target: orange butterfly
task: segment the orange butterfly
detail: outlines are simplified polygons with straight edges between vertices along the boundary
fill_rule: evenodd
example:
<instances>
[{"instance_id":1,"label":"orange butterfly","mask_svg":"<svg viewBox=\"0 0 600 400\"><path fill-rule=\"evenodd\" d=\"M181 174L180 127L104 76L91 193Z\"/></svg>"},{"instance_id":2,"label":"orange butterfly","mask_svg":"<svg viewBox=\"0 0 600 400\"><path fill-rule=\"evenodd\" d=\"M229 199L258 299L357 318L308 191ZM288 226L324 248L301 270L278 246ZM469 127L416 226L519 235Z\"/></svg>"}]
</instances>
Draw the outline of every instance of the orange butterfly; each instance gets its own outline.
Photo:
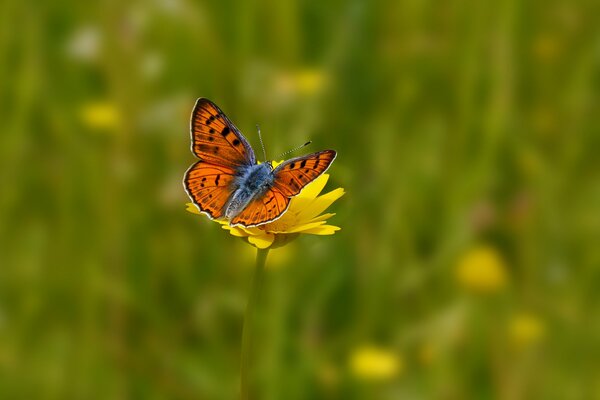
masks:
<instances>
[{"instance_id":1,"label":"orange butterfly","mask_svg":"<svg viewBox=\"0 0 600 400\"><path fill-rule=\"evenodd\" d=\"M336 157L336 151L326 150L288 160L273 169L271 162L257 163L254 151L242 134L221 110L209 99L199 98L193 110L191 120L192 151L200 160L190 167L184 176L184 187L189 196L199 209L213 219L227 219L232 226L240 225L246 227L258 226L276 220L284 214L290 203L290 199L298 194L309 183L326 171Z\"/></svg>"}]
</instances>

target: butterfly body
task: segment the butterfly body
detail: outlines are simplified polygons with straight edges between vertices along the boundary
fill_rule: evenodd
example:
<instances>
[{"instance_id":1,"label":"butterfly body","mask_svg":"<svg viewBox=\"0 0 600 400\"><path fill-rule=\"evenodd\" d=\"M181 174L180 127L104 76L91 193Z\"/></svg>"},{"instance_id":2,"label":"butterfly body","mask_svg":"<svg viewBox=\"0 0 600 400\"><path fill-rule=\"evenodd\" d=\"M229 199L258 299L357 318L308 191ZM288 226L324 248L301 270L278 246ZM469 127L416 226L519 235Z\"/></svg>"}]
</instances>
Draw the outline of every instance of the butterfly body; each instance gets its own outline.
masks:
<instances>
[{"instance_id":1,"label":"butterfly body","mask_svg":"<svg viewBox=\"0 0 600 400\"><path fill-rule=\"evenodd\" d=\"M229 219L233 218L239 214L251 201L257 197L262 196L266 191L272 187L275 179L270 161L264 163L241 167L238 172L230 199L228 201L225 213L225 217Z\"/></svg>"},{"instance_id":2,"label":"butterfly body","mask_svg":"<svg viewBox=\"0 0 600 400\"><path fill-rule=\"evenodd\" d=\"M280 218L286 211L290 203L290 199L298 194L309 183L325 172L336 157L336 151L326 150L288 160L274 168L271 162L257 163L255 155L250 145L238 129L216 105L207 99L201 98L197 102L192 113L191 124L192 151L200 160L190 167L184 176L184 188L199 210L213 219L225 219L233 226L239 225L249 227L262 225Z\"/></svg>"}]
</instances>

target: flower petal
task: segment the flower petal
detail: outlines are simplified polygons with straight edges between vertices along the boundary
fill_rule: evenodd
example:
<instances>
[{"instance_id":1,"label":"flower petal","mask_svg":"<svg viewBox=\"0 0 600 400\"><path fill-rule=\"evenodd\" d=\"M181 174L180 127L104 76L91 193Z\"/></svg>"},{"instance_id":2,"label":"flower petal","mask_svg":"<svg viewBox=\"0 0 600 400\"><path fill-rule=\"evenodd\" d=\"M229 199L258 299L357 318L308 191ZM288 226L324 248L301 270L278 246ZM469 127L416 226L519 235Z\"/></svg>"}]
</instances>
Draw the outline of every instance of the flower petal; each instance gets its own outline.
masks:
<instances>
[{"instance_id":1,"label":"flower petal","mask_svg":"<svg viewBox=\"0 0 600 400\"><path fill-rule=\"evenodd\" d=\"M275 235L270 233L265 233L264 235L256 236L248 236L248 241L255 246L260 249L265 249L271 246L271 245L275 239Z\"/></svg>"},{"instance_id":2,"label":"flower petal","mask_svg":"<svg viewBox=\"0 0 600 400\"><path fill-rule=\"evenodd\" d=\"M319 194L322 191L328 180L329 176L328 174L323 174L315 180L307 185L298 195L292 198L289 208L288 213L296 214L300 212L308 206Z\"/></svg>"},{"instance_id":3,"label":"flower petal","mask_svg":"<svg viewBox=\"0 0 600 400\"><path fill-rule=\"evenodd\" d=\"M187 211L194 214L201 214L197 207L194 203L186 203L186 211Z\"/></svg>"},{"instance_id":4,"label":"flower petal","mask_svg":"<svg viewBox=\"0 0 600 400\"><path fill-rule=\"evenodd\" d=\"M286 213L282 218L283 218L287 215L296 215L306 208L309 204L313 202L315 198L304 198L299 195L292 198L288 209Z\"/></svg>"},{"instance_id":5,"label":"flower petal","mask_svg":"<svg viewBox=\"0 0 600 400\"><path fill-rule=\"evenodd\" d=\"M246 232L241 229L240 229L237 227L232 227L228 225L222 225L222 228L229 231L230 234L237 237L245 237L249 236Z\"/></svg>"},{"instance_id":6,"label":"flower petal","mask_svg":"<svg viewBox=\"0 0 600 400\"><path fill-rule=\"evenodd\" d=\"M302 232L306 230L309 230L324 224L327 222L325 221L320 221L316 222L299 224L292 228L288 230L287 229L287 233L291 233Z\"/></svg>"},{"instance_id":7,"label":"flower petal","mask_svg":"<svg viewBox=\"0 0 600 400\"><path fill-rule=\"evenodd\" d=\"M321 225L314 228L303 231L301 232L305 234L324 235L333 235L335 232L340 230L341 228L336 226L328 225Z\"/></svg>"},{"instance_id":8,"label":"flower petal","mask_svg":"<svg viewBox=\"0 0 600 400\"><path fill-rule=\"evenodd\" d=\"M338 188L324 195L317 197L313 202L300 212L298 214L298 220L302 221L309 220L317 216L322 212L326 210L331 204L344 195L345 193L343 188Z\"/></svg>"},{"instance_id":9,"label":"flower petal","mask_svg":"<svg viewBox=\"0 0 600 400\"><path fill-rule=\"evenodd\" d=\"M241 226L237 226L235 227L243 231L248 235L261 235L265 234L265 231L260 229L256 227L252 227L248 228Z\"/></svg>"},{"instance_id":10,"label":"flower petal","mask_svg":"<svg viewBox=\"0 0 600 400\"><path fill-rule=\"evenodd\" d=\"M296 198L316 198L323 189L327 183L329 178L329 174L323 174L304 187L300 193Z\"/></svg>"},{"instance_id":11,"label":"flower petal","mask_svg":"<svg viewBox=\"0 0 600 400\"><path fill-rule=\"evenodd\" d=\"M310 220L309 222L312 222L325 221L330 218L336 215L335 213L325 213Z\"/></svg>"}]
</instances>

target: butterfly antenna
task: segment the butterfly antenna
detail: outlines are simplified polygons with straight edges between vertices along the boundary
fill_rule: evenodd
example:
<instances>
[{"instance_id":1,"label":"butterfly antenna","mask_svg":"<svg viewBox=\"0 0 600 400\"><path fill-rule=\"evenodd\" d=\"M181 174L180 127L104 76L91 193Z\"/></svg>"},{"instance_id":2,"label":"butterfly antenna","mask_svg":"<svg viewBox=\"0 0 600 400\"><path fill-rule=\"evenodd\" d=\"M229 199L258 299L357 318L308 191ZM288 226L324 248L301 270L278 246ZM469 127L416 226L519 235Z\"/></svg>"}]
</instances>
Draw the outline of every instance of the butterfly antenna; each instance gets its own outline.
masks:
<instances>
[{"instance_id":1,"label":"butterfly antenna","mask_svg":"<svg viewBox=\"0 0 600 400\"><path fill-rule=\"evenodd\" d=\"M282 157L288 154L292 153L301 149L311 144L312 142L313 141L309 141L301 145L296 147L281 154L278 158Z\"/></svg>"},{"instance_id":2,"label":"butterfly antenna","mask_svg":"<svg viewBox=\"0 0 600 400\"><path fill-rule=\"evenodd\" d=\"M258 124L256 125L257 129L259 138L263 153L264 158L262 159L265 161L267 160L265 148L262 138L261 133L260 127Z\"/></svg>"}]
</instances>

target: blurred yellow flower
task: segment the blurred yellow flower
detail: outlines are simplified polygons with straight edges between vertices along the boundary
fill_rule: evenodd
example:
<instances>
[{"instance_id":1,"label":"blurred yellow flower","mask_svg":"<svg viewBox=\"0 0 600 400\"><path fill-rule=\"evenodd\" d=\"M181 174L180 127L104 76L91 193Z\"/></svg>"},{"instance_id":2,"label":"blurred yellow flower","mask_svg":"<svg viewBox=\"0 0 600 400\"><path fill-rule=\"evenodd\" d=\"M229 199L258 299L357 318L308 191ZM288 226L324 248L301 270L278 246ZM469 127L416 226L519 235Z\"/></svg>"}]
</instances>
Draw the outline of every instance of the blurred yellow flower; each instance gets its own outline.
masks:
<instances>
[{"instance_id":1,"label":"blurred yellow flower","mask_svg":"<svg viewBox=\"0 0 600 400\"><path fill-rule=\"evenodd\" d=\"M80 114L81 119L86 126L95 129L109 129L116 128L120 122L120 116L118 110L113 103L105 101L98 101L85 104L81 109Z\"/></svg>"},{"instance_id":2,"label":"blurred yellow flower","mask_svg":"<svg viewBox=\"0 0 600 400\"><path fill-rule=\"evenodd\" d=\"M470 250L459 260L456 270L456 277L458 281L465 289L480 293L490 293L495 292L503 288L507 283L507 276L506 267L500 255L493 247L486 245L480 245Z\"/></svg>"},{"instance_id":3,"label":"blurred yellow flower","mask_svg":"<svg viewBox=\"0 0 600 400\"><path fill-rule=\"evenodd\" d=\"M318 69L303 69L296 72L295 77L296 85L297 89L300 94L309 95L315 93L325 86L326 81L324 73Z\"/></svg>"},{"instance_id":4,"label":"blurred yellow flower","mask_svg":"<svg viewBox=\"0 0 600 400\"><path fill-rule=\"evenodd\" d=\"M344 190L339 188L319 196L329 178L329 174L323 174L305 187L298 195L292 198L288 210L277 220L260 226L247 228L240 226L231 227L227 221L221 220L214 220L222 225L222 228L229 231L231 235L247 239L249 243L258 248L264 249L273 246L273 248L282 246L295 238L301 233L319 235L331 235L342 228L326 224L327 220L336 214L328 213L322 214L331 204L344 195ZM187 203L187 211L196 214L201 214L193 203ZM280 163L273 162L274 167Z\"/></svg>"},{"instance_id":5,"label":"blurred yellow flower","mask_svg":"<svg viewBox=\"0 0 600 400\"><path fill-rule=\"evenodd\" d=\"M519 348L525 348L540 341L543 337L545 333L545 329L542 321L532 314L522 313L513 317L509 325L509 338L514 345Z\"/></svg>"},{"instance_id":6,"label":"blurred yellow flower","mask_svg":"<svg viewBox=\"0 0 600 400\"><path fill-rule=\"evenodd\" d=\"M393 378L401 374L404 369L404 363L400 356L391 350L377 347L370 345L366 345L357 348L352 354L349 361L349 366L353 375L360 379L367 380L385 380Z\"/></svg>"},{"instance_id":7,"label":"blurred yellow flower","mask_svg":"<svg viewBox=\"0 0 600 400\"><path fill-rule=\"evenodd\" d=\"M294 71L283 71L276 77L275 84L276 91L282 99L297 96L310 96L318 93L327 85L327 77L323 70L314 68L304 68Z\"/></svg>"}]
</instances>

